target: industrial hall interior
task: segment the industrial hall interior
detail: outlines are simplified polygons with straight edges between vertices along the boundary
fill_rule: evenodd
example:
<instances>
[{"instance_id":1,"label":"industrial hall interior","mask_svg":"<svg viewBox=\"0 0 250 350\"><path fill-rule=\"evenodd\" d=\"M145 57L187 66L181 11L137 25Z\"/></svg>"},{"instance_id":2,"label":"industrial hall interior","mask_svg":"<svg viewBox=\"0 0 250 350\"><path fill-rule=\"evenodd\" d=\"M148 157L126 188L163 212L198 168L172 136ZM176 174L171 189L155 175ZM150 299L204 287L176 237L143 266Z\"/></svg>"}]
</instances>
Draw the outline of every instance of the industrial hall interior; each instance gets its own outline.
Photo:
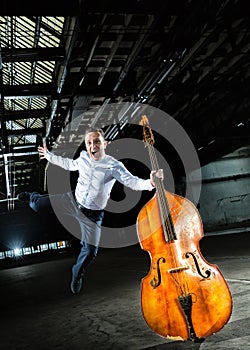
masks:
<instances>
[{"instance_id":1,"label":"industrial hall interior","mask_svg":"<svg viewBox=\"0 0 250 350\"><path fill-rule=\"evenodd\" d=\"M0 299L1 318L0 339L1 349L16 350L150 350L250 350L250 249L249 240L250 214L250 13L248 2L243 0L83 0L41 1L35 4L29 0L3 0L0 9ZM48 204L50 209L39 211L33 197ZM60 210L68 200L67 213L62 215ZM100 234L98 241L92 242L93 232ZM77 265L81 265L81 273L73 275ZM58 203L52 198L61 198Z\"/></svg>"}]
</instances>

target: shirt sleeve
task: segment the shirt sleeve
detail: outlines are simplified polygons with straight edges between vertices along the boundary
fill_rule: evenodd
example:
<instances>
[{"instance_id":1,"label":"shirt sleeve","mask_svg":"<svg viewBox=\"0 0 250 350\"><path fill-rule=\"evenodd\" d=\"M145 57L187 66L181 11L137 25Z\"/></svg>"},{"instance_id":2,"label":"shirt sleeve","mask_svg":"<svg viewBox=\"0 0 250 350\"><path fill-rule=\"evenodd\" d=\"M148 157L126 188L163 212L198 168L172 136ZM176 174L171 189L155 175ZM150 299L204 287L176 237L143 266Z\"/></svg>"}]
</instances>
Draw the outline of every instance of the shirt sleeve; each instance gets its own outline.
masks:
<instances>
[{"instance_id":1,"label":"shirt sleeve","mask_svg":"<svg viewBox=\"0 0 250 350\"><path fill-rule=\"evenodd\" d=\"M127 187L131 188L132 190L136 190L140 191L144 190L148 190L150 191L154 189L154 187L151 183L151 182L150 178L145 180L131 174L121 162L119 162L119 164L115 166L115 168L113 174L114 178L121 183Z\"/></svg>"},{"instance_id":2,"label":"shirt sleeve","mask_svg":"<svg viewBox=\"0 0 250 350\"><path fill-rule=\"evenodd\" d=\"M68 158L56 155L51 152L48 151L45 157L49 162L58 166L66 170L75 171L79 169L79 158L75 159L75 160Z\"/></svg>"}]
</instances>

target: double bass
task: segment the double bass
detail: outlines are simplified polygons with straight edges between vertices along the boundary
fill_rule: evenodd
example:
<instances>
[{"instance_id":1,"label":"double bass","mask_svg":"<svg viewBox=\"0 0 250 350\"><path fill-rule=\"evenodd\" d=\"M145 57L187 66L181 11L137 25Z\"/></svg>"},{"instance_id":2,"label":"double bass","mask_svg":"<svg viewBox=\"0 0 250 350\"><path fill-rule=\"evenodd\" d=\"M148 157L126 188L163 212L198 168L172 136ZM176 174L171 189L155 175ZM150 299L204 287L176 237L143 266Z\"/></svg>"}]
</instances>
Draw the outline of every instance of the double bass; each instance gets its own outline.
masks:
<instances>
[{"instance_id":1,"label":"double bass","mask_svg":"<svg viewBox=\"0 0 250 350\"><path fill-rule=\"evenodd\" d=\"M156 192L140 211L137 218L137 233L141 248L149 253L151 262L150 270L146 276L141 279L141 307L143 316L148 326L162 337L178 340L189 340L197 342L201 341L206 337L218 332L229 320L232 310L232 297L227 284L219 268L215 265L208 263L202 255L198 244L204 234L201 220L198 210L192 202L181 196L168 192L164 188L162 179L155 177ZM139 124L143 126L143 138L149 152L152 169L158 171L159 167L154 149L154 138L146 116L143 116Z\"/></svg>"}]
</instances>

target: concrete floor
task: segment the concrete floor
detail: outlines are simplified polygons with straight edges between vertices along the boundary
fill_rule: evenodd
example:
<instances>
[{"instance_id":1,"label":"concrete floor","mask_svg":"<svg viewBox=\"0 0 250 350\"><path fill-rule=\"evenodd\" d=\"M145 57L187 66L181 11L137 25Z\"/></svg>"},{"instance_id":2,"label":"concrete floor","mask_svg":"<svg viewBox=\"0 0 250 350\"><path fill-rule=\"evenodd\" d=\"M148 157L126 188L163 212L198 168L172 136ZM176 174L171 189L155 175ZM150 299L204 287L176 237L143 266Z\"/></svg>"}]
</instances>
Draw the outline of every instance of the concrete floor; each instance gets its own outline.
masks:
<instances>
[{"instance_id":1,"label":"concrete floor","mask_svg":"<svg viewBox=\"0 0 250 350\"><path fill-rule=\"evenodd\" d=\"M101 250L94 263L90 266L85 278L84 290L78 295L72 295L69 289L70 271L76 255L65 254L59 258L34 264L0 270L1 315L0 340L0 348L11 350L48 350L52 349L65 350L119 349L123 350L128 349L136 350L143 349L172 350L193 349L208 350L212 349L243 350L250 349L250 282L249 273L250 263L249 232L242 234L206 237L200 243L203 255L207 261L218 265L227 281L233 297L233 313L227 325L216 334L207 338L201 343L197 343L167 340L161 337L148 328L141 314L140 303L140 281L147 273L149 265L148 253L142 251L139 246L132 246L128 248Z\"/></svg>"}]
</instances>

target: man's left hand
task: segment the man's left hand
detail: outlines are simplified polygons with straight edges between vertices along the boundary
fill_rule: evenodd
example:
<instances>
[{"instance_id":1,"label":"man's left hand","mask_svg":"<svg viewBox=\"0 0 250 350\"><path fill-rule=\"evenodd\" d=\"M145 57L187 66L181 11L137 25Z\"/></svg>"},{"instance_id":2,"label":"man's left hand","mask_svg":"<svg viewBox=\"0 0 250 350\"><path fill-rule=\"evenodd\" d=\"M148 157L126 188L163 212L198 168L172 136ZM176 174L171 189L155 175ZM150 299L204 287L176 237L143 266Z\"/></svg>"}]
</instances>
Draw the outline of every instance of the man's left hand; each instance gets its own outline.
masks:
<instances>
[{"instance_id":1,"label":"man's left hand","mask_svg":"<svg viewBox=\"0 0 250 350\"><path fill-rule=\"evenodd\" d=\"M164 179L163 169L159 169L159 170L156 171L156 170L151 171L150 175L151 183L155 188L155 177L156 177L162 180Z\"/></svg>"}]
</instances>

